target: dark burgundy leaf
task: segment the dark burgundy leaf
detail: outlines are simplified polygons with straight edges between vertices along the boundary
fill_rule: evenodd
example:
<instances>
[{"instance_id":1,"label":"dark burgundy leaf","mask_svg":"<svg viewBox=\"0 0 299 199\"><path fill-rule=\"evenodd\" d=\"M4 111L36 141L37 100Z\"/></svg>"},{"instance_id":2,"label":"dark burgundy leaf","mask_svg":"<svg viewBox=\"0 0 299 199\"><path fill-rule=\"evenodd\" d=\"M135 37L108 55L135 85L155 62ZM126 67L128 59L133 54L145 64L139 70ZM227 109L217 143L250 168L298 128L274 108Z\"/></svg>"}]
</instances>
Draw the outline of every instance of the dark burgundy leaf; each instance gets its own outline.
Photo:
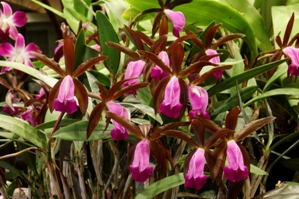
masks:
<instances>
[{"instance_id":1,"label":"dark burgundy leaf","mask_svg":"<svg viewBox=\"0 0 299 199\"><path fill-rule=\"evenodd\" d=\"M181 126L186 126L190 124L190 122L173 122L171 123L166 124L162 126L161 126L157 129L155 131L151 136L150 134L150 140L154 140L159 138L160 137L162 136L160 134L164 132L165 131L169 130L173 130Z\"/></svg>"},{"instance_id":2,"label":"dark burgundy leaf","mask_svg":"<svg viewBox=\"0 0 299 199\"><path fill-rule=\"evenodd\" d=\"M75 54L74 49L74 45L72 40L68 34L66 35L64 35L64 41L63 50L65 62L66 69L66 73L67 75L71 75L73 71L74 65L74 58Z\"/></svg>"},{"instance_id":3,"label":"dark burgundy leaf","mask_svg":"<svg viewBox=\"0 0 299 199\"><path fill-rule=\"evenodd\" d=\"M127 92L133 90L142 88L148 86L149 84L148 82L144 82L142 83L134 84L123 88L119 91L116 92L111 99L111 100L115 100L117 99Z\"/></svg>"},{"instance_id":4,"label":"dark burgundy leaf","mask_svg":"<svg viewBox=\"0 0 299 199\"><path fill-rule=\"evenodd\" d=\"M162 79L157 85L154 92L153 97L153 102L154 108L156 113L158 113L160 108L160 105L164 99L164 94L165 88L168 83L169 82L171 77L166 77Z\"/></svg>"},{"instance_id":5,"label":"dark burgundy leaf","mask_svg":"<svg viewBox=\"0 0 299 199\"><path fill-rule=\"evenodd\" d=\"M222 129L214 122L210 120L203 118L199 116L194 116L203 123L206 129L207 129L213 133L217 132L218 131Z\"/></svg>"},{"instance_id":6,"label":"dark burgundy leaf","mask_svg":"<svg viewBox=\"0 0 299 199\"><path fill-rule=\"evenodd\" d=\"M132 58L134 62L135 61L140 60L140 55L139 57L138 53L135 52L129 48L120 44L113 42L109 41L105 43L107 44L106 45L110 47L118 50L124 53Z\"/></svg>"},{"instance_id":7,"label":"dark burgundy leaf","mask_svg":"<svg viewBox=\"0 0 299 199\"><path fill-rule=\"evenodd\" d=\"M103 102L101 102L95 106L90 115L88 124L87 128L86 137L87 140L90 137L93 131L96 127L101 118L102 112L105 107L105 103Z\"/></svg>"},{"instance_id":8,"label":"dark burgundy leaf","mask_svg":"<svg viewBox=\"0 0 299 199\"><path fill-rule=\"evenodd\" d=\"M245 35L243 34L238 33L240 34L234 34L226 35L222 37L215 42L215 44L211 45L210 49L216 49L220 46L226 42L230 41L234 39L245 37Z\"/></svg>"},{"instance_id":9,"label":"dark burgundy leaf","mask_svg":"<svg viewBox=\"0 0 299 199\"><path fill-rule=\"evenodd\" d=\"M154 44L154 40L152 39L148 36L142 32L137 30L136 33L142 41L144 41L147 45L152 46Z\"/></svg>"},{"instance_id":10,"label":"dark burgundy leaf","mask_svg":"<svg viewBox=\"0 0 299 199\"><path fill-rule=\"evenodd\" d=\"M211 47L212 43L214 37L216 32L221 25L222 24L217 24L209 28L206 32L205 39L206 49L209 49Z\"/></svg>"},{"instance_id":11,"label":"dark burgundy leaf","mask_svg":"<svg viewBox=\"0 0 299 199\"><path fill-rule=\"evenodd\" d=\"M172 55L170 60L171 62L171 64L170 64L172 68L173 74L176 75L180 72L182 63L183 63L184 57L184 49L182 45L182 43L178 43L177 45L173 47Z\"/></svg>"},{"instance_id":12,"label":"dark burgundy leaf","mask_svg":"<svg viewBox=\"0 0 299 199\"><path fill-rule=\"evenodd\" d=\"M227 135L231 135L233 136L235 132L234 130L228 129L222 129L216 132L206 141L205 145L205 149L209 149L212 146L221 138L226 136Z\"/></svg>"},{"instance_id":13,"label":"dark burgundy leaf","mask_svg":"<svg viewBox=\"0 0 299 199\"><path fill-rule=\"evenodd\" d=\"M61 78L54 86L50 91L49 94L48 102L50 111L53 112L54 108L54 99L57 98L60 86L62 82L63 78Z\"/></svg>"},{"instance_id":14,"label":"dark burgundy leaf","mask_svg":"<svg viewBox=\"0 0 299 199\"><path fill-rule=\"evenodd\" d=\"M235 137L235 140L241 140L243 139L252 133L261 128L268 123L274 120L276 118L269 116L271 117L267 117L252 121L248 124L247 124L239 131Z\"/></svg>"},{"instance_id":15,"label":"dark burgundy leaf","mask_svg":"<svg viewBox=\"0 0 299 199\"><path fill-rule=\"evenodd\" d=\"M232 66L230 65L228 66L218 66L213 68L199 77L199 79L197 79L197 80L193 82L193 84L198 85L202 83L210 76L215 72L219 71L220 70L224 70L232 68Z\"/></svg>"},{"instance_id":16,"label":"dark burgundy leaf","mask_svg":"<svg viewBox=\"0 0 299 199\"><path fill-rule=\"evenodd\" d=\"M172 73L170 69L158 56L153 53L144 51L138 51L139 53L140 54L145 57L149 59L155 63L157 65L165 72L169 75L172 75Z\"/></svg>"},{"instance_id":17,"label":"dark burgundy leaf","mask_svg":"<svg viewBox=\"0 0 299 199\"><path fill-rule=\"evenodd\" d=\"M0 78L0 84L7 88L7 89L12 90L13 88L6 80L1 77Z\"/></svg>"},{"instance_id":18,"label":"dark burgundy leaf","mask_svg":"<svg viewBox=\"0 0 299 199\"><path fill-rule=\"evenodd\" d=\"M125 28L128 33L133 41L133 42L138 50L144 50L144 45L140 38L139 37L137 33L136 35L136 32L127 26L125 26Z\"/></svg>"},{"instance_id":19,"label":"dark burgundy leaf","mask_svg":"<svg viewBox=\"0 0 299 199\"><path fill-rule=\"evenodd\" d=\"M164 36L160 36L158 40L156 41L155 42L151 47L150 50L150 52L154 53L159 52L163 50L165 50L165 48L167 40L167 35L162 35Z\"/></svg>"},{"instance_id":20,"label":"dark burgundy leaf","mask_svg":"<svg viewBox=\"0 0 299 199\"><path fill-rule=\"evenodd\" d=\"M160 26L160 22L162 15L163 17L163 12L161 11L159 12L157 12L155 16L152 30L152 37L153 39Z\"/></svg>"},{"instance_id":21,"label":"dark burgundy leaf","mask_svg":"<svg viewBox=\"0 0 299 199\"><path fill-rule=\"evenodd\" d=\"M167 35L168 33L168 21L166 16L164 15L162 18L161 25L160 23L159 35L160 37L164 35Z\"/></svg>"},{"instance_id":22,"label":"dark burgundy leaf","mask_svg":"<svg viewBox=\"0 0 299 199\"><path fill-rule=\"evenodd\" d=\"M184 69L179 73L178 77L182 78L190 74L195 73L199 73L204 66L211 65L211 63L207 61L198 61L190 65Z\"/></svg>"},{"instance_id":23,"label":"dark burgundy leaf","mask_svg":"<svg viewBox=\"0 0 299 199\"><path fill-rule=\"evenodd\" d=\"M194 147L197 147L197 145L191 137L185 133L181 131L177 130L166 130L168 131L164 131L160 134L163 135L165 135L176 138L181 139L185 141L189 144Z\"/></svg>"},{"instance_id":24,"label":"dark burgundy leaf","mask_svg":"<svg viewBox=\"0 0 299 199\"><path fill-rule=\"evenodd\" d=\"M62 77L66 76L66 73L60 68L59 64L45 56L46 55L38 54L40 53L31 52L37 59L50 68L60 75Z\"/></svg>"},{"instance_id":25,"label":"dark burgundy leaf","mask_svg":"<svg viewBox=\"0 0 299 199\"><path fill-rule=\"evenodd\" d=\"M102 61L108 58L106 57L108 56L101 56L97 57L91 58L86 61L78 66L78 68L72 73L72 77L75 78L81 75L86 71L96 64L100 61Z\"/></svg>"},{"instance_id":26,"label":"dark burgundy leaf","mask_svg":"<svg viewBox=\"0 0 299 199\"><path fill-rule=\"evenodd\" d=\"M284 36L283 41L283 47L287 47L288 41L290 37L292 30L294 22L294 17L295 19L294 13L295 12L293 12L291 17L287 25Z\"/></svg>"},{"instance_id":27,"label":"dark burgundy leaf","mask_svg":"<svg viewBox=\"0 0 299 199\"><path fill-rule=\"evenodd\" d=\"M86 111L88 107L88 96L86 88L85 88L81 82L77 79L73 79L75 87L75 95L77 98L78 99L79 107L83 115L85 115Z\"/></svg>"},{"instance_id":28,"label":"dark burgundy leaf","mask_svg":"<svg viewBox=\"0 0 299 199\"><path fill-rule=\"evenodd\" d=\"M134 135L140 139L143 139L144 137L141 131L134 123L123 117L111 112L107 111L106 113L107 117L108 117L114 120L125 128L130 132L134 134Z\"/></svg>"},{"instance_id":29,"label":"dark burgundy leaf","mask_svg":"<svg viewBox=\"0 0 299 199\"><path fill-rule=\"evenodd\" d=\"M280 37L279 34L278 34L275 39L276 42L278 46L282 49L283 47L283 45Z\"/></svg>"},{"instance_id":30,"label":"dark burgundy leaf","mask_svg":"<svg viewBox=\"0 0 299 199\"><path fill-rule=\"evenodd\" d=\"M240 110L238 106L236 107L229 111L229 112L226 117L225 124L225 128L233 130L235 130L237 124L239 112Z\"/></svg>"},{"instance_id":31,"label":"dark burgundy leaf","mask_svg":"<svg viewBox=\"0 0 299 199\"><path fill-rule=\"evenodd\" d=\"M192 39L197 37L198 36L194 34L192 35L188 35L182 36L177 39L173 42L171 43L167 50L167 52L172 52L174 47L178 45L180 43L182 43L187 40Z\"/></svg>"},{"instance_id":32,"label":"dark burgundy leaf","mask_svg":"<svg viewBox=\"0 0 299 199\"><path fill-rule=\"evenodd\" d=\"M194 134L196 137L198 141L198 145L199 147L203 147L204 146L205 138L205 130L204 126L202 122L196 119L193 119L192 121L192 125Z\"/></svg>"}]
</instances>

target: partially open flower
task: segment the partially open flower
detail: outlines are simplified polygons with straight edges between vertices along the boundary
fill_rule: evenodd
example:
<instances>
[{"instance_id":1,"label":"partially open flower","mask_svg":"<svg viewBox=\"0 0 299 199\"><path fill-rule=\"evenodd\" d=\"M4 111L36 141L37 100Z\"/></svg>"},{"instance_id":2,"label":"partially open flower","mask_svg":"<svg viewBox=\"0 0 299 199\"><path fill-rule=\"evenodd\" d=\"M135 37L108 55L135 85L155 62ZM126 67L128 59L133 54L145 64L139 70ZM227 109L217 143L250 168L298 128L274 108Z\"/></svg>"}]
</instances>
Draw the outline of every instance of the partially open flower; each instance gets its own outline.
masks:
<instances>
[{"instance_id":1,"label":"partially open flower","mask_svg":"<svg viewBox=\"0 0 299 199\"><path fill-rule=\"evenodd\" d=\"M26 111L23 112L20 116L21 119L25 121L27 121L33 126L37 126L37 123L34 118L34 110L30 107L28 107Z\"/></svg>"},{"instance_id":2,"label":"partially open flower","mask_svg":"<svg viewBox=\"0 0 299 199\"><path fill-rule=\"evenodd\" d=\"M188 171L185 176L185 187L188 188L195 188L198 190L199 190L203 187L206 182L207 177L204 173L205 160L204 153L204 149L200 148L199 147L193 155L189 163Z\"/></svg>"},{"instance_id":3,"label":"partially open flower","mask_svg":"<svg viewBox=\"0 0 299 199\"><path fill-rule=\"evenodd\" d=\"M110 133L113 140L123 140L128 138L129 136L128 132L127 132L126 128L125 128L117 122L112 119L112 123L114 124L114 128L112 129ZM129 119L130 118L130 114L128 110L124 107L119 104L118 104L113 101L108 101L106 104L109 111L125 118L125 119Z\"/></svg>"},{"instance_id":4,"label":"partially open flower","mask_svg":"<svg viewBox=\"0 0 299 199\"><path fill-rule=\"evenodd\" d=\"M198 115L204 118L209 119L211 119L206 111L208 104L209 98L208 100L208 95L207 91L203 88L199 86L189 86L188 89L188 95L192 109L189 113L190 121L191 121L194 119L195 115Z\"/></svg>"},{"instance_id":5,"label":"partially open flower","mask_svg":"<svg viewBox=\"0 0 299 199\"><path fill-rule=\"evenodd\" d=\"M172 21L173 25L173 29L172 31L174 36L179 37L179 31L180 33L183 29L185 25L186 21L185 17L183 13L179 11L174 11L167 9L165 9L164 12L167 17Z\"/></svg>"},{"instance_id":6,"label":"partially open flower","mask_svg":"<svg viewBox=\"0 0 299 199\"><path fill-rule=\"evenodd\" d=\"M8 3L2 2L1 2L3 9L3 13L1 9L0 12L0 38L1 40L5 40L9 38L7 37L11 37L12 39L16 40L18 33L18 32L16 27L21 27L25 25L28 19L25 13L20 11L16 11L15 13L12 13L12 10Z\"/></svg>"},{"instance_id":7,"label":"partially open flower","mask_svg":"<svg viewBox=\"0 0 299 199\"><path fill-rule=\"evenodd\" d=\"M151 73L151 77L157 79L157 80L161 80L165 77L168 76L166 72L164 72L157 64L156 66L152 68ZM169 67L169 57L166 51L161 51L158 55L158 56L165 64L166 65Z\"/></svg>"},{"instance_id":8,"label":"partially open flower","mask_svg":"<svg viewBox=\"0 0 299 199\"><path fill-rule=\"evenodd\" d=\"M57 111L64 112L70 114L74 113L77 110L77 106L76 101L74 98L74 84L73 80L71 76L67 75L62 81L60 86L58 96L54 101L54 109Z\"/></svg>"},{"instance_id":9,"label":"partially open flower","mask_svg":"<svg viewBox=\"0 0 299 199\"><path fill-rule=\"evenodd\" d=\"M138 182L145 182L151 175L153 171L153 166L150 166L149 162L150 158L150 151L149 140L148 140L145 138L139 142L136 146L134 154L134 158L132 163L130 166L130 170L132 174L133 179Z\"/></svg>"},{"instance_id":10,"label":"partially open flower","mask_svg":"<svg viewBox=\"0 0 299 199\"><path fill-rule=\"evenodd\" d=\"M217 56L212 58L208 61L214 64L216 64L220 63L220 58L221 57ZM210 49L209 49L205 51L206 55L213 55L218 54L216 50ZM223 70L220 70L216 72L211 75L214 76L216 78L220 78L222 76Z\"/></svg>"},{"instance_id":11,"label":"partially open flower","mask_svg":"<svg viewBox=\"0 0 299 199\"><path fill-rule=\"evenodd\" d=\"M8 61L16 62L33 67L33 65L30 59L31 58L35 58L34 55L31 54L31 52L34 52L41 53L41 51L37 45L33 43L29 43L26 47L25 44L24 38L21 34L17 34L15 45L15 47L13 47L10 43L6 42L0 44L0 55L3 56L8 57ZM1 73L5 73L3 72L8 71L12 68L7 67L3 67L1 71Z\"/></svg>"},{"instance_id":12,"label":"partially open flower","mask_svg":"<svg viewBox=\"0 0 299 199\"><path fill-rule=\"evenodd\" d=\"M178 118L179 115L182 108L182 104L180 102L180 87L178 79L176 76L173 76L170 80L166 86L165 90L164 99L162 103L160 105L160 113L161 113L171 118Z\"/></svg>"},{"instance_id":13,"label":"partially open flower","mask_svg":"<svg viewBox=\"0 0 299 199\"><path fill-rule=\"evenodd\" d=\"M131 61L127 66L124 77L125 79L134 78L136 79L132 79L125 82L124 85L125 87L128 86L139 83L138 82L138 78L142 73L145 63L143 60L140 60L136 61ZM131 94L132 94L136 92L138 90L134 89L136 90L132 90L126 93Z\"/></svg>"},{"instance_id":14,"label":"partially open flower","mask_svg":"<svg viewBox=\"0 0 299 199\"><path fill-rule=\"evenodd\" d=\"M299 49L297 48L295 48L291 46L290 46L288 47L287 47L283 49L283 53L288 57L290 58L290 63L288 67L288 74L291 75L299 76Z\"/></svg>"},{"instance_id":15,"label":"partially open flower","mask_svg":"<svg viewBox=\"0 0 299 199\"><path fill-rule=\"evenodd\" d=\"M226 154L227 152L228 165L224 167L224 175L229 181L233 181L234 182L243 180L248 177L248 170L247 166L244 165L244 162L242 153L239 147L235 141L233 140L229 140L227 143L227 147Z\"/></svg>"}]
</instances>

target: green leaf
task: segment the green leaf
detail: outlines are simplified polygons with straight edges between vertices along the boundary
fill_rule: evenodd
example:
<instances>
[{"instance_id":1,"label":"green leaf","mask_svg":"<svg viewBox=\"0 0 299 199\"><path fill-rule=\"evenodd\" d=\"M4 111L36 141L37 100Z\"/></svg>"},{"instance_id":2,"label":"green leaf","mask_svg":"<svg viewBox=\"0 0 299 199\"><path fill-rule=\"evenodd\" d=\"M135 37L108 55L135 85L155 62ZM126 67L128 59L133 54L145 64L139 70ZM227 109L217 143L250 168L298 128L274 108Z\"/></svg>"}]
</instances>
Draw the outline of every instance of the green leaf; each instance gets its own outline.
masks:
<instances>
[{"instance_id":1,"label":"green leaf","mask_svg":"<svg viewBox=\"0 0 299 199\"><path fill-rule=\"evenodd\" d=\"M34 127L29 124L25 122L20 119L18 119L8 116L0 114L0 127L13 133L21 137L27 141L40 148L45 149L46 149L46 140L45 135L35 129Z\"/></svg>"},{"instance_id":2,"label":"green leaf","mask_svg":"<svg viewBox=\"0 0 299 199\"><path fill-rule=\"evenodd\" d=\"M42 3L42 2L35 0L31 0L31 1L44 8L52 12L56 15L62 18L65 18L64 14L61 12L57 10L52 7Z\"/></svg>"},{"instance_id":3,"label":"green leaf","mask_svg":"<svg viewBox=\"0 0 299 199\"><path fill-rule=\"evenodd\" d=\"M273 96L280 95L295 95L299 93L299 88L277 88L279 89L274 89L261 94L262 95L259 95L255 97L246 103L244 106L248 106L254 102L259 100Z\"/></svg>"},{"instance_id":4,"label":"green leaf","mask_svg":"<svg viewBox=\"0 0 299 199\"><path fill-rule=\"evenodd\" d=\"M233 108L234 107L239 105L238 93L236 92L232 95L226 100L211 114L211 118L215 118L218 114L229 110ZM257 89L259 87L255 86L250 86L252 87L247 87L240 90L240 92L241 98L243 102L250 98Z\"/></svg>"},{"instance_id":5,"label":"green leaf","mask_svg":"<svg viewBox=\"0 0 299 199\"><path fill-rule=\"evenodd\" d=\"M258 167L254 166L255 165L250 164L250 173L251 173L259 175L268 175L268 173Z\"/></svg>"},{"instance_id":6,"label":"green leaf","mask_svg":"<svg viewBox=\"0 0 299 199\"><path fill-rule=\"evenodd\" d=\"M78 12L87 17L88 10L82 2L82 0L73 0L74 9ZM86 6L90 6L91 2L91 0L84 0L84 1L86 5Z\"/></svg>"},{"instance_id":7,"label":"green leaf","mask_svg":"<svg viewBox=\"0 0 299 199\"><path fill-rule=\"evenodd\" d=\"M270 50L272 49L272 45L265 29L263 20L261 16L254 6L250 4L248 0L237 1L233 0L225 0L225 3L236 10L236 11L241 12L244 17L247 21L254 32L255 35L257 40L257 44L259 48L263 51Z\"/></svg>"},{"instance_id":8,"label":"green leaf","mask_svg":"<svg viewBox=\"0 0 299 199\"><path fill-rule=\"evenodd\" d=\"M223 27L234 33L242 33L246 35L243 39L248 45L253 57L257 56L257 51L256 38L254 32L252 28L248 22L242 14L236 10L220 2L212 0L194 0L190 3L184 4L174 8L174 10L183 12L186 18L187 24L191 24L196 23L196 25L205 26L209 25L213 20L217 23L222 23ZM139 0L127 0L128 3L138 10L142 11L153 8L160 8L158 1L147 0L143 0L141 4Z\"/></svg>"},{"instance_id":9,"label":"green leaf","mask_svg":"<svg viewBox=\"0 0 299 199\"><path fill-rule=\"evenodd\" d=\"M108 47L106 44L107 41L111 41L116 43L120 43L118 37L113 28L113 27L107 18L102 12L98 11L96 13L96 19L98 27L98 30L100 41L102 51L102 55L105 55L109 57L104 62L107 69L115 76L118 71L119 64L120 58L120 51L117 50L113 48Z\"/></svg>"},{"instance_id":10,"label":"green leaf","mask_svg":"<svg viewBox=\"0 0 299 199\"><path fill-rule=\"evenodd\" d=\"M78 36L77 37L76 43L75 46L75 52L74 63L74 67L73 71L75 71L80 64L84 62L84 56L81 55L84 55L86 50L85 39L85 33L83 29L82 28Z\"/></svg>"},{"instance_id":11,"label":"green leaf","mask_svg":"<svg viewBox=\"0 0 299 199\"><path fill-rule=\"evenodd\" d=\"M98 124L91 135L88 140L86 138L86 131L88 123L88 121L79 121L72 124L62 128L56 131L53 137L65 140L76 141L87 141L104 139L111 139L110 132L112 128L112 125L109 125L105 132L104 130L107 123L103 122L99 122Z\"/></svg>"},{"instance_id":12,"label":"green leaf","mask_svg":"<svg viewBox=\"0 0 299 199\"><path fill-rule=\"evenodd\" d=\"M275 67L284 62L285 62L286 59L282 59L284 60L281 60L266 64L252 69L248 70L243 73L230 78L225 80L209 89L208 92L209 96L212 96L220 92L236 85L236 81L238 81L238 83L241 83L255 77L255 76L260 75L265 72Z\"/></svg>"},{"instance_id":13,"label":"green leaf","mask_svg":"<svg viewBox=\"0 0 299 199\"><path fill-rule=\"evenodd\" d=\"M92 74L97 80L97 81L106 86L110 87L110 81L109 77L102 73L94 70L89 70L88 72Z\"/></svg>"},{"instance_id":14,"label":"green leaf","mask_svg":"<svg viewBox=\"0 0 299 199\"><path fill-rule=\"evenodd\" d=\"M0 66L5 66L13 68L23 72L31 76L44 82L50 86L53 87L56 83L58 80L56 79L43 74L39 71L31 67L20 63L14 62L4 61L0 61Z\"/></svg>"},{"instance_id":15,"label":"green leaf","mask_svg":"<svg viewBox=\"0 0 299 199\"><path fill-rule=\"evenodd\" d=\"M295 132L290 134L281 139L280 139L274 144L270 147L269 151L273 151L275 148L284 143L290 140L296 139L297 140L299 136L299 131L297 131Z\"/></svg>"},{"instance_id":16,"label":"green leaf","mask_svg":"<svg viewBox=\"0 0 299 199\"><path fill-rule=\"evenodd\" d=\"M178 186L184 184L184 178L183 173L179 173L179 174L172 175L168 177L162 179L150 185L136 196L135 199L150 199L159 194L167 190Z\"/></svg>"},{"instance_id":17,"label":"green leaf","mask_svg":"<svg viewBox=\"0 0 299 199\"><path fill-rule=\"evenodd\" d=\"M56 122L56 120L51 121L47 122L46 122L39 125L35 127L35 129L40 130L51 128L53 128ZM78 121L79 120L71 119L62 119L60 122L58 127L61 127L69 125Z\"/></svg>"},{"instance_id":18,"label":"green leaf","mask_svg":"<svg viewBox=\"0 0 299 199\"><path fill-rule=\"evenodd\" d=\"M288 68L286 63L281 64L278 68L278 69L274 74L266 83L266 85L265 85L263 90L264 92L268 90L274 82L278 79L284 74L287 72Z\"/></svg>"},{"instance_id":19,"label":"green leaf","mask_svg":"<svg viewBox=\"0 0 299 199\"><path fill-rule=\"evenodd\" d=\"M257 196L251 199L253 199L288 199L294 199L298 198L299 190L299 186L297 185L285 185L283 186L275 189L271 191L269 191L263 194Z\"/></svg>"},{"instance_id":20,"label":"green leaf","mask_svg":"<svg viewBox=\"0 0 299 199\"><path fill-rule=\"evenodd\" d=\"M153 108L147 105L140 104L126 103L120 103L123 105L127 105L132 106L138 109L139 109L148 115L153 118L161 124L163 124L162 118L161 118L159 114L155 114L155 112Z\"/></svg>"}]
</instances>

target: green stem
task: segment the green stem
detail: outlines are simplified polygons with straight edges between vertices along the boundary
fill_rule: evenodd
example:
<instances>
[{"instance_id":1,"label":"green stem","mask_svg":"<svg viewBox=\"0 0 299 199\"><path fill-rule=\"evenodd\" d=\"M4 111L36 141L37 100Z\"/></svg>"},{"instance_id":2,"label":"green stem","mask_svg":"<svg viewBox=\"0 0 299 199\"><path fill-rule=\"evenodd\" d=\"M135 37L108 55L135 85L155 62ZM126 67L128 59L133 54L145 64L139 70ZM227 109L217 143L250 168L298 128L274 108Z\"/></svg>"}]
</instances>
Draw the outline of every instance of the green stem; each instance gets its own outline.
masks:
<instances>
[{"instance_id":1,"label":"green stem","mask_svg":"<svg viewBox=\"0 0 299 199\"><path fill-rule=\"evenodd\" d=\"M56 121L52 131L49 138L48 143L48 147L47 156L48 160L51 160L51 145L54 133L55 133L61 120L62 120L63 115L64 117L64 112L61 112L57 120Z\"/></svg>"}]
</instances>

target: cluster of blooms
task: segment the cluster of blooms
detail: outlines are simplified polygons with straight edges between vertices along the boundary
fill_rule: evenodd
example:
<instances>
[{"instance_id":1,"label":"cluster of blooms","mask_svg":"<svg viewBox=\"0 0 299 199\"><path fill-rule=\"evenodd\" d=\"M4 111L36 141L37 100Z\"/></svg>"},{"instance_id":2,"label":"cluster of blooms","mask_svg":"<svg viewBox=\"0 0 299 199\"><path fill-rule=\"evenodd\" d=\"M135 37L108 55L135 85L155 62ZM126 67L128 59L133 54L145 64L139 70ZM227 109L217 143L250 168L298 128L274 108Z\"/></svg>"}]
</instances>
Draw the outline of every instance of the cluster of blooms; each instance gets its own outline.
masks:
<instances>
[{"instance_id":1,"label":"cluster of blooms","mask_svg":"<svg viewBox=\"0 0 299 199\"><path fill-rule=\"evenodd\" d=\"M29 58L33 58L32 52L42 53L35 44L31 43L26 46L22 35L17 33L16 27L21 27L26 23L27 19L25 13L21 12L17 12L13 14L10 7L7 3L1 2L3 9L3 13L0 9L0 34L1 40L10 37L16 41L15 47L6 42L0 44L0 55L8 57L8 61L19 62L29 66L33 66ZM84 88L75 78L83 73L76 71L68 71L64 72L57 68L57 71L62 77L56 85L51 90L50 95L55 96L53 105L49 104L50 108L63 113L73 114L77 110L76 89ZM130 167L133 179L139 182L143 182L151 176L153 171L153 166L150 165L150 142L146 137L137 143L135 150L133 162ZM170 78L165 88L164 94L164 98L160 105L160 113L171 118L178 118L181 112L183 106L180 101L181 91L178 77L174 74ZM224 176L231 181L240 181L248 177L248 169L244 164L243 157L240 148L234 140L229 140L227 143L227 151L228 165L224 167ZM201 189L206 181L207 177L204 173L205 159L205 150L199 147L193 154L190 160L188 170L185 176L185 187L190 188ZM189 113L190 121L194 120L196 115L209 119L209 115L206 110L208 105L208 92L203 88L196 85L188 85L188 95L191 106L191 109ZM124 82L124 88L138 83L138 77L140 77L145 66L146 62L142 60L130 61L127 66L124 77L129 80ZM173 33L177 38L185 25L185 18L182 13L167 9L163 12L173 22ZM130 120L130 112L124 107L110 99L105 103L108 110L126 119ZM114 127L111 131L111 136L113 140L123 140L129 138L128 130L116 121L112 120ZM292 63L288 71L292 74L299 74L298 69L298 56L293 53L298 50L290 47L285 49L284 53L292 59ZM170 76L157 65L151 69L151 77L159 81ZM169 69L170 63L169 57L166 51L162 51L157 55L165 64ZM23 114L21 118L28 120L35 126L32 116L32 109L28 108ZM215 64L220 62L219 56L215 56L208 61ZM206 55L217 55L216 51L212 49L205 50ZM217 78L221 77L223 71L220 70L212 75ZM66 65L73 65L70 60L66 57ZM11 69L3 66L2 73ZM133 94L138 90L134 89L126 93ZM83 102L78 101L80 109Z\"/></svg>"}]
</instances>

